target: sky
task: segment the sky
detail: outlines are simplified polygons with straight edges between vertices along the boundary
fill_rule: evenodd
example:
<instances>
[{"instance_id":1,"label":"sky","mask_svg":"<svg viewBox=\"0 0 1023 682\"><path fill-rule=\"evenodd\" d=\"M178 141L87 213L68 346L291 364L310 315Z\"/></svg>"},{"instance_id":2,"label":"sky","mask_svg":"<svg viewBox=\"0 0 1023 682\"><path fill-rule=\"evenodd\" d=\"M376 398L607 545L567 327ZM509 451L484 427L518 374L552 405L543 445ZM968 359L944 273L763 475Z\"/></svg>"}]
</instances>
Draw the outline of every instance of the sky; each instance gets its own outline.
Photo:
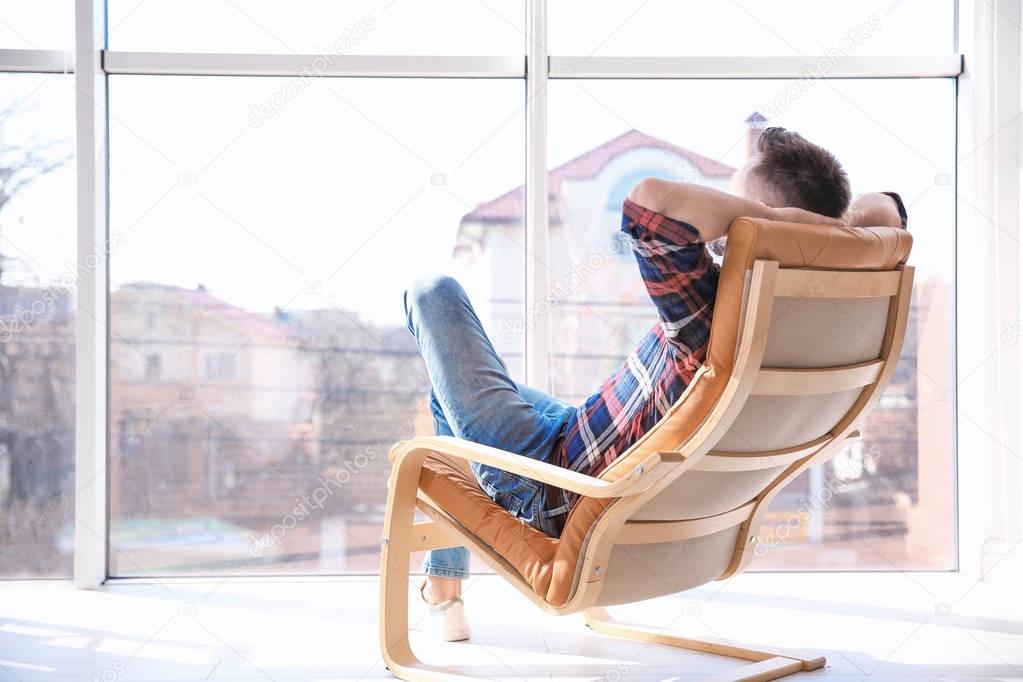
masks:
<instances>
[{"instance_id":1,"label":"sky","mask_svg":"<svg viewBox=\"0 0 1023 682\"><path fill-rule=\"evenodd\" d=\"M449 256L460 217L477 205L521 184L524 176L524 82L516 80L324 79L116 76L110 79L111 143L111 230L125 237L110 258L114 286L143 279L192 288L200 283L230 303L256 310L323 307L323 298L377 321L391 320L400 310L400 293L415 275L452 267ZM845 163L856 191L898 190L910 205L918 278L951 277L953 255L954 81L947 79L848 81L554 81L549 86L550 167L554 167L632 128L736 166L745 158L743 119L756 108L769 114L771 124L795 128L834 152ZM124 50L298 52L345 49L351 53L522 54L522 3L487 0L340 2L260 2L232 0L111 0L110 48ZM759 3L621 2L598 7L580 1L550 0L551 52L567 55L810 54L934 54L952 51L952 3L929 0ZM74 258L74 187L70 167L42 180L0 216L0 235L26 265L26 276L43 282L60 278ZM68 77L0 74L0 101L24 101L6 128L15 134L72 138L73 97ZM0 47L61 48L70 34L69 2L0 2Z\"/></svg>"}]
</instances>

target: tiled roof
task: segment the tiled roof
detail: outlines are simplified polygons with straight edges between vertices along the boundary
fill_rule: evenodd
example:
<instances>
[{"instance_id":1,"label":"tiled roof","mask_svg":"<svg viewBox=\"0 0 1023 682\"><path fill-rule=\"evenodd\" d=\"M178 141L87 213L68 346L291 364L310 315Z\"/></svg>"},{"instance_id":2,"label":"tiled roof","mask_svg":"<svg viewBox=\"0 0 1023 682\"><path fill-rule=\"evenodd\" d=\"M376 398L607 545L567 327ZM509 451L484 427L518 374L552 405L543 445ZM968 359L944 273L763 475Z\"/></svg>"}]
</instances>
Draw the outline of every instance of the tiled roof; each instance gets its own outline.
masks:
<instances>
[{"instance_id":1,"label":"tiled roof","mask_svg":"<svg viewBox=\"0 0 1023 682\"><path fill-rule=\"evenodd\" d=\"M203 288L189 289L146 281L126 283L112 294L115 300L129 296L138 296L141 292L143 305L153 305L157 300L156 296L166 296L204 314L231 324L249 334L258 335L264 339L301 339L299 331L272 315L251 312L225 302ZM146 292L153 292L153 298L145 298Z\"/></svg>"},{"instance_id":2,"label":"tiled roof","mask_svg":"<svg viewBox=\"0 0 1023 682\"><path fill-rule=\"evenodd\" d=\"M663 150L683 158L699 170L704 176L714 178L727 178L736 170L730 166L636 130L631 130L583 154L552 170L549 175L549 206L551 223L560 221L557 210L562 182L567 179L572 180L593 178L613 159L630 150L641 148L650 148ZM520 186L490 201L482 203L462 218L462 223L472 222L481 223L505 223L520 221L524 211L524 188Z\"/></svg>"}]
</instances>

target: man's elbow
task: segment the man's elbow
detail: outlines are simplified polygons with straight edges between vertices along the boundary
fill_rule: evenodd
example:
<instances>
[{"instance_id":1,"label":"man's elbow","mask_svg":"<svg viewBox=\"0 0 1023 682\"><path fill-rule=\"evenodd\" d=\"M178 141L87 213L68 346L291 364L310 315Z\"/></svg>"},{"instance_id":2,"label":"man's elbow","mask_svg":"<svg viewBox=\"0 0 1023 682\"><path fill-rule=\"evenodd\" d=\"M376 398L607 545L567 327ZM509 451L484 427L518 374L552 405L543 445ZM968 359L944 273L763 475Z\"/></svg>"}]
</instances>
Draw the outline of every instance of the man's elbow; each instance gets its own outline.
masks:
<instances>
[{"instance_id":1,"label":"man's elbow","mask_svg":"<svg viewBox=\"0 0 1023 682\"><path fill-rule=\"evenodd\" d=\"M664 209L666 200L681 183L677 183L653 177L649 177L639 181L633 188L627 197L630 201L642 207L655 212L660 212Z\"/></svg>"}]
</instances>

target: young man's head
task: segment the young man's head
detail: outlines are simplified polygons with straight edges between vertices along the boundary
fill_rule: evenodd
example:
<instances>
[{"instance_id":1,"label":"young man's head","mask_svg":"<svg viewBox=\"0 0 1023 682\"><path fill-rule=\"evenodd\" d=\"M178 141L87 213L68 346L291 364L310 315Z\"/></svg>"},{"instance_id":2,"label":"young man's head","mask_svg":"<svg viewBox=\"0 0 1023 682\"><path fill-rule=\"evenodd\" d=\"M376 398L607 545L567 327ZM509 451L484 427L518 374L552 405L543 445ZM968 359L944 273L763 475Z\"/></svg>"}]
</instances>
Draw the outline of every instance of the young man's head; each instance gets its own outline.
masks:
<instances>
[{"instance_id":1,"label":"young man's head","mask_svg":"<svg viewBox=\"0 0 1023 682\"><path fill-rule=\"evenodd\" d=\"M847 175L835 156L796 133L779 127L769 127L760 134L756 147L756 153L733 176L731 191L735 194L776 207L795 207L836 218L841 217L850 203L851 193Z\"/></svg>"}]
</instances>

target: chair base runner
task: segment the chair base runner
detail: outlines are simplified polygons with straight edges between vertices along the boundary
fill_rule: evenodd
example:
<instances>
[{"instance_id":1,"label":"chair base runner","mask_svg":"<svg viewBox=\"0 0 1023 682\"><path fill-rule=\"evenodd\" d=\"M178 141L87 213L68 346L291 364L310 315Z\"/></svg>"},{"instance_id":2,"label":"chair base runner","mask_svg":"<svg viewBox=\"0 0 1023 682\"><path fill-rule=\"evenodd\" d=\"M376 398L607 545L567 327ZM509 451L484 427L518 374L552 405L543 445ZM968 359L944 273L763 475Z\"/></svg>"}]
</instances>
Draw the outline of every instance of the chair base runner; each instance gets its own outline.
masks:
<instances>
[{"instance_id":1,"label":"chair base runner","mask_svg":"<svg viewBox=\"0 0 1023 682\"><path fill-rule=\"evenodd\" d=\"M586 622L594 631L607 635L680 648L750 661L754 663L709 678L708 682L764 682L777 679L798 672L809 671L825 667L826 657L791 651L772 651L764 649L749 649L711 638L703 639L681 637L644 626L623 623L613 619L604 608L591 608L584 611Z\"/></svg>"},{"instance_id":2,"label":"chair base runner","mask_svg":"<svg viewBox=\"0 0 1023 682\"><path fill-rule=\"evenodd\" d=\"M602 634L691 650L750 661L750 664L707 678L706 682L765 682L778 679L799 672L815 670L825 666L826 660L823 656L811 657L793 652L779 653L766 650L744 648L711 639L694 639L663 633L651 628L624 624L611 619L603 608L591 608L584 612L587 624L595 631ZM449 680L466 681L483 679L453 669L425 664L413 656L406 639L399 648L403 650L398 656L400 660L388 655L387 668L391 673L400 679L412 682L443 682Z\"/></svg>"}]
</instances>

